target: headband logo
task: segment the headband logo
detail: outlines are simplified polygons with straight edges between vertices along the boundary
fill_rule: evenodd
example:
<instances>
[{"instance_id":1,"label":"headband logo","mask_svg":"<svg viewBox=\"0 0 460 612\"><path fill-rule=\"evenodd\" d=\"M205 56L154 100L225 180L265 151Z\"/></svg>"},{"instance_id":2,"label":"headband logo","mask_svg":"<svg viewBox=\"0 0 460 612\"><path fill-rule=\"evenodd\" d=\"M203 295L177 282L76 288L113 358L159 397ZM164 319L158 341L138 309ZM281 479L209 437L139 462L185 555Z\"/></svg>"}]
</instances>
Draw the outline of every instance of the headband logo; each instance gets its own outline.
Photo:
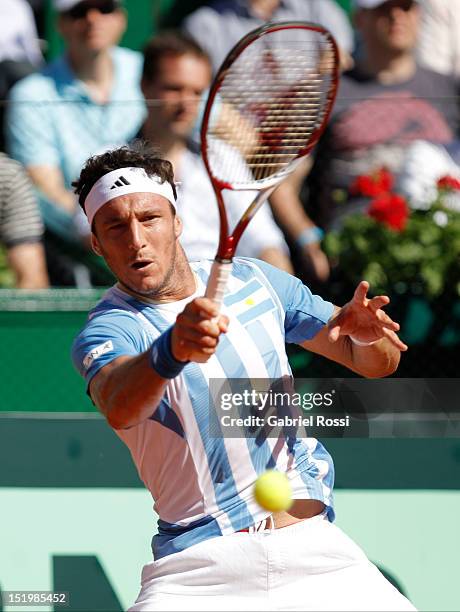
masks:
<instances>
[{"instance_id":1,"label":"headband logo","mask_svg":"<svg viewBox=\"0 0 460 612\"><path fill-rule=\"evenodd\" d=\"M115 182L110 188L111 190L117 188L117 187L121 187L124 185L131 185L131 184L124 176L120 175L118 179Z\"/></svg>"}]
</instances>

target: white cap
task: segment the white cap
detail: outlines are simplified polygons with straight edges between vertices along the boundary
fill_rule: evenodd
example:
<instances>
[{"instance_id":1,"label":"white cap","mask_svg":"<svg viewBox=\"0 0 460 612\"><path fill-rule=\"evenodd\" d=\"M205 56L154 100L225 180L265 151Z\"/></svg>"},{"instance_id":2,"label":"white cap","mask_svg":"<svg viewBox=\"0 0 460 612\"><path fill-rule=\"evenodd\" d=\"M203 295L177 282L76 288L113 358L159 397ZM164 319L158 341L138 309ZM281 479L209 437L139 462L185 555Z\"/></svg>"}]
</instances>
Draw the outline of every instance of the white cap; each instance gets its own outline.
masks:
<instances>
[{"instance_id":1,"label":"white cap","mask_svg":"<svg viewBox=\"0 0 460 612\"><path fill-rule=\"evenodd\" d=\"M54 7L57 12L64 12L69 10L83 0L54 0L53 5L54 3Z\"/></svg>"},{"instance_id":2,"label":"white cap","mask_svg":"<svg viewBox=\"0 0 460 612\"><path fill-rule=\"evenodd\" d=\"M53 0L54 7L57 12L63 12L68 11L78 4L82 2L84 2L84 0ZM120 4L120 2L116 2L116 4Z\"/></svg>"},{"instance_id":3,"label":"white cap","mask_svg":"<svg viewBox=\"0 0 460 612\"><path fill-rule=\"evenodd\" d=\"M356 8L369 9L373 9L383 4L389 0L354 0L355 9ZM419 0L414 0L417 1Z\"/></svg>"}]
</instances>

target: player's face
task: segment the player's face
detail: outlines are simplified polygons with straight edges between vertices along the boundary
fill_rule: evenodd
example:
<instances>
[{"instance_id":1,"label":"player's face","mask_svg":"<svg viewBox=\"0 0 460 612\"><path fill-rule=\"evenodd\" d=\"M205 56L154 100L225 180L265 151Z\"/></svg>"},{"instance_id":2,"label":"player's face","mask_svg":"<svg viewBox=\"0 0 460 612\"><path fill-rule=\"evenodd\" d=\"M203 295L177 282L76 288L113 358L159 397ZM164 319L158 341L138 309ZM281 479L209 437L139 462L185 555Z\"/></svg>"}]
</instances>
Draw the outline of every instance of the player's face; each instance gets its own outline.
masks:
<instances>
[{"instance_id":1,"label":"player's face","mask_svg":"<svg viewBox=\"0 0 460 612\"><path fill-rule=\"evenodd\" d=\"M187 139L197 118L201 96L209 86L211 78L211 68L208 62L204 59L191 54L185 54L178 56L164 56L159 63L158 70L153 81L143 81L142 86L144 95L147 100L156 100L160 103L150 107L148 120L150 127L170 138Z\"/></svg>"},{"instance_id":2,"label":"player's face","mask_svg":"<svg viewBox=\"0 0 460 612\"><path fill-rule=\"evenodd\" d=\"M59 21L59 28L70 49L82 49L97 52L108 49L118 43L126 27L126 20L124 12L111 0L85 0L77 5L73 10L61 15Z\"/></svg>"},{"instance_id":3,"label":"player's face","mask_svg":"<svg viewBox=\"0 0 460 612\"><path fill-rule=\"evenodd\" d=\"M390 0L371 10L362 10L360 13L358 24L365 38L379 44L384 49L391 51L402 52L412 50L416 44L419 27L420 11L418 3L413 0Z\"/></svg>"},{"instance_id":4,"label":"player's face","mask_svg":"<svg viewBox=\"0 0 460 612\"><path fill-rule=\"evenodd\" d=\"M94 234L92 236L93 247L96 253L103 256L112 271L122 284L135 293L154 298L169 293L174 282L174 277L178 240L181 230L181 221L173 214L169 201L159 195L147 193L121 196L107 203L96 213L93 223Z\"/></svg>"}]
</instances>

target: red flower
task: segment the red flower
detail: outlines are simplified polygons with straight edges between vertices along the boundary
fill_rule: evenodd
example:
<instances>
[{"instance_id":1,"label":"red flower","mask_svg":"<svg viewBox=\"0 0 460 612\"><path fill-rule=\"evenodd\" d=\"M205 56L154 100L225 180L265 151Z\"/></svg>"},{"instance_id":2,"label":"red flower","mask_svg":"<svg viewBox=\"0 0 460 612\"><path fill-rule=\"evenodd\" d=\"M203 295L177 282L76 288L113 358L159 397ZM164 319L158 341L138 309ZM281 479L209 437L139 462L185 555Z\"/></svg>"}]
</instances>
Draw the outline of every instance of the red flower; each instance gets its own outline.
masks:
<instances>
[{"instance_id":1,"label":"red flower","mask_svg":"<svg viewBox=\"0 0 460 612\"><path fill-rule=\"evenodd\" d=\"M350 193L354 195L371 197L375 197L390 191L393 185L394 180L390 172L384 168L382 168L369 175L360 175L355 179L350 188Z\"/></svg>"},{"instance_id":2,"label":"red flower","mask_svg":"<svg viewBox=\"0 0 460 612\"><path fill-rule=\"evenodd\" d=\"M401 231L405 228L409 215L409 209L405 199L401 196L391 193L385 193L380 195L372 201L367 212L374 219L386 225L390 228L396 231Z\"/></svg>"},{"instance_id":3,"label":"red flower","mask_svg":"<svg viewBox=\"0 0 460 612\"><path fill-rule=\"evenodd\" d=\"M438 189L449 191L460 191L460 180L447 175L442 177L437 181L437 185Z\"/></svg>"}]
</instances>

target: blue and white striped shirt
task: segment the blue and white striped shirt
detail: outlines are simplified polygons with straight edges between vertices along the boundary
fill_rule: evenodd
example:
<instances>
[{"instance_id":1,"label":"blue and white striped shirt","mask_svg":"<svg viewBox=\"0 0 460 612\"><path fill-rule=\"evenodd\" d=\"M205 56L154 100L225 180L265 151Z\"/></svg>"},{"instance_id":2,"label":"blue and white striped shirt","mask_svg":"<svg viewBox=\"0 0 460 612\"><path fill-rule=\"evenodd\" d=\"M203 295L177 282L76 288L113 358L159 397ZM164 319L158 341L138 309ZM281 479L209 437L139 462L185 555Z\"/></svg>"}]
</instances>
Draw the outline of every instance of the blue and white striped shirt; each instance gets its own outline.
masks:
<instances>
[{"instance_id":1,"label":"blue and white striped shirt","mask_svg":"<svg viewBox=\"0 0 460 612\"><path fill-rule=\"evenodd\" d=\"M210 379L276 379L292 375L285 349L285 342L299 343L315 336L332 315L333 305L312 294L298 279L258 260L235 258L222 309L230 319L228 333L221 336L216 353L205 364L189 363L179 376L169 382L162 400L149 419L129 429L115 431L129 448L140 476L155 500L155 509L159 516L158 534L152 540L154 557L158 559L212 537L233 533L267 517L268 512L259 507L253 498L253 486L258 475L270 467L287 473L296 499L316 499L325 502L330 520L334 519L332 494L334 471L331 457L317 439L302 437L256 438L230 438L210 436L209 422L212 411L209 389ZM156 304L140 301L116 287L111 288L91 313L87 323L74 342L73 361L87 382L105 365L120 355L135 355L147 350L158 336L175 322L176 317L193 298L203 294L211 267L210 260L191 264L197 279L197 293L181 301Z\"/></svg>"}]
</instances>

